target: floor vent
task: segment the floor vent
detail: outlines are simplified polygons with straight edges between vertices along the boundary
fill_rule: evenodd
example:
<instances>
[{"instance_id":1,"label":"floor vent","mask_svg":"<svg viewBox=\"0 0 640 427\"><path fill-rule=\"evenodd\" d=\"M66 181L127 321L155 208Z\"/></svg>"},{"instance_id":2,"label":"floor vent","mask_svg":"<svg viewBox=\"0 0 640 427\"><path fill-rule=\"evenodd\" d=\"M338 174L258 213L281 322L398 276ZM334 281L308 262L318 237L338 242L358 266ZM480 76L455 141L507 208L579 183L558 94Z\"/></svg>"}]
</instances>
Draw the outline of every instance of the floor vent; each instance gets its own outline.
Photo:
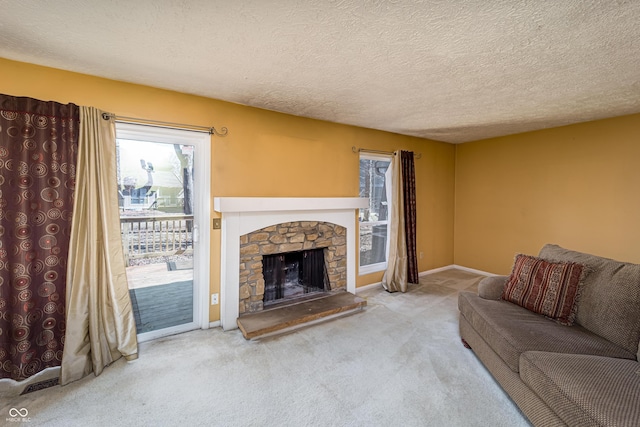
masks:
<instances>
[{"instance_id":1,"label":"floor vent","mask_svg":"<svg viewBox=\"0 0 640 427\"><path fill-rule=\"evenodd\" d=\"M59 378L51 378L53 379L46 380L28 385L22 392L21 395L24 395L32 392L37 391L48 388L54 386L59 385Z\"/></svg>"}]
</instances>

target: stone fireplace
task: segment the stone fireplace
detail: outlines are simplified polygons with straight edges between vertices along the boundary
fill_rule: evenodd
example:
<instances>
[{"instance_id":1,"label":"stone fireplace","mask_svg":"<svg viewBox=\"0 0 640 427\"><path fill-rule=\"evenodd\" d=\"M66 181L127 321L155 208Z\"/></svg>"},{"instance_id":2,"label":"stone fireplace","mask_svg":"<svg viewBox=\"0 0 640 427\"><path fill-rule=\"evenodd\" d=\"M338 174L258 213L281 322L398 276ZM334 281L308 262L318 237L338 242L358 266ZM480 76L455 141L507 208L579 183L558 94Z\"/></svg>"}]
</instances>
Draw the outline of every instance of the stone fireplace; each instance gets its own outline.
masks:
<instances>
[{"instance_id":1,"label":"stone fireplace","mask_svg":"<svg viewBox=\"0 0 640 427\"><path fill-rule=\"evenodd\" d=\"M355 294L357 245L356 240L357 210L368 206L367 198L260 198L224 197L214 199L214 210L222 213L221 236L221 286L220 293L221 325L225 331L237 328L237 320L243 309L245 314L264 308L264 275L262 270L262 259L257 259L269 254L259 252L264 250L288 253L304 250L322 248L329 281L327 290L342 289ZM240 272L242 263L245 273ZM246 283L240 274L247 278Z\"/></svg>"},{"instance_id":2,"label":"stone fireplace","mask_svg":"<svg viewBox=\"0 0 640 427\"><path fill-rule=\"evenodd\" d=\"M297 299L314 294L347 288L347 256L346 227L322 221L296 221L277 224L240 236L239 295L239 315L260 311L267 305Z\"/></svg>"}]
</instances>

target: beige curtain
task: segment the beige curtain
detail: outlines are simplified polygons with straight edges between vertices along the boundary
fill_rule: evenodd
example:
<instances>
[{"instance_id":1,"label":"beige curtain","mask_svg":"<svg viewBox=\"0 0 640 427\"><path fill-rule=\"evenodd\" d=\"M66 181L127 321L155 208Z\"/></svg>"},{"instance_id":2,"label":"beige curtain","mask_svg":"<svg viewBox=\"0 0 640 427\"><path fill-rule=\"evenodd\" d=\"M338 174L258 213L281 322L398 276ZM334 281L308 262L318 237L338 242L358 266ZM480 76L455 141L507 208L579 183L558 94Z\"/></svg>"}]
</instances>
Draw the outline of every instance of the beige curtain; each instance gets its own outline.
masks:
<instances>
[{"instance_id":1,"label":"beige curtain","mask_svg":"<svg viewBox=\"0 0 640 427\"><path fill-rule=\"evenodd\" d=\"M117 191L115 129L114 122L103 119L99 110L91 107L80 107L80 127L75 196L68 264L66 301L67 305L65 342L61 367L61 384L64 385L81 378L92 372L98 376L104 367L123 356L130 360L137 358L137 342L135 322L128 290L120 231Z\"/></svg>"},{"instance_id":2,"label":"beige curtain","mask_svg":"<svg viewBox=\"0 0 640 427\"><path fill-rule=\"evenodd\" d=\"M404 206L402 186L402 177L401 156L398 150L394 155L385 177L386 182L387 200L390 200L392 207L390 221L389 253L387 270L384 274L382 282L385 289L390 292L406 292L408 288L408 283L407 268L408 264L406 238L404 219Z\"/></svg>"}]
</instances>

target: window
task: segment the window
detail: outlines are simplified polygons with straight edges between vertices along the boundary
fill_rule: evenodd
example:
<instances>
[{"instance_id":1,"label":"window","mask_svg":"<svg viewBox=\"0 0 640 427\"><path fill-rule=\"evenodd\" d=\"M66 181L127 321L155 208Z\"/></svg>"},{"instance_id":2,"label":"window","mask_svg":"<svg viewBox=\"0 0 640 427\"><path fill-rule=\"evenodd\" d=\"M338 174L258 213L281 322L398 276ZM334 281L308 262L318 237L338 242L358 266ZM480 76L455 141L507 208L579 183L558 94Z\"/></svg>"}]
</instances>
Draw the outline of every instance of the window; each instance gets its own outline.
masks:
<instances>
[{"instance_id":1,"label":"window","mask_svg":"<svg viewBox=\"0 0 640 427\"><path fill-rule=\"evenodd\" d=\"M360 161L360 177L359 196L369 198L369 208L360 209L359 216L360 262L359 274L365 274L385 270L387 266L389 222L390 208L386 193L385 174L390 165L391 160L390 156L385 156L366 154L361 154Z\"/></svg>"}]
</instances>

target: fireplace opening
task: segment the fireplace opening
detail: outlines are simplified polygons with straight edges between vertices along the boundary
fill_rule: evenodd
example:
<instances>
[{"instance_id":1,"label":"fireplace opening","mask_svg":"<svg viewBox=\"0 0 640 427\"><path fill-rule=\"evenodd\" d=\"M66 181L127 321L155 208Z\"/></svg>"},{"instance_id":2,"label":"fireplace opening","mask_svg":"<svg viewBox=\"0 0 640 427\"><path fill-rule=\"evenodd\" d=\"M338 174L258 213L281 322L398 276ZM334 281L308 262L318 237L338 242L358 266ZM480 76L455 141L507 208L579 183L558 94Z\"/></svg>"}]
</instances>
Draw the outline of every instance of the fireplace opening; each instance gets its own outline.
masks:
<instances>
[{"instance_id":1,"label":"fireplace opening","mask_svg":"<svg viewBox=\"0 0 640 427\"><path fill-rule=\"evenodd\" d=\"M266 305L302 297L315 293L325 292L329 282L325 264L323 248L314 249L263 256L263 274L265 282L263 303Z\"/></svg>"}]
</instances>

